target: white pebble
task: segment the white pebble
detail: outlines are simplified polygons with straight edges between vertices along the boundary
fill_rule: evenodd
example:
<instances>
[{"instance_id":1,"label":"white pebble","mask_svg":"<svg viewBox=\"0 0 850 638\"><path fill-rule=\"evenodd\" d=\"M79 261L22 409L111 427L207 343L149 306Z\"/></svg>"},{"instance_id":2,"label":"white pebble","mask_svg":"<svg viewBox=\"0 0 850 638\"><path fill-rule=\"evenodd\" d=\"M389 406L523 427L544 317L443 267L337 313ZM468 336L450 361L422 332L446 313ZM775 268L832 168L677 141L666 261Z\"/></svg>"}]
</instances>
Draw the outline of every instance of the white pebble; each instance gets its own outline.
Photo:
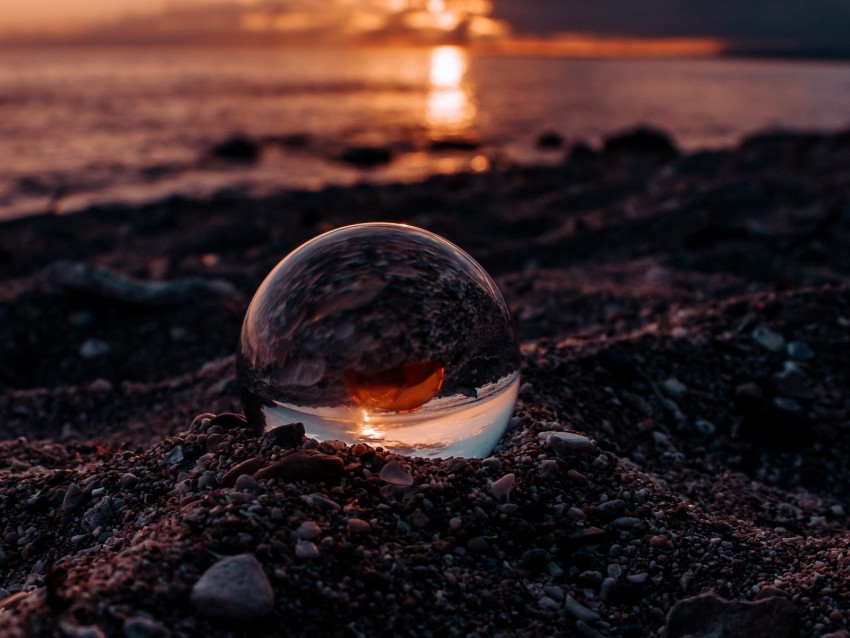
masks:
<instances>
[{"instance_id":1,"label":"white pebble","mask_svg":"<svg viewBox=\"0 0 850 638\"><path fill-rule=\"evenodd\" d=\"M515 483L515 474L509 473L490 484L490 490L495 498L500 499L503 497L508 497Z\"/></svg>"},{"instance_id":2,"label":"white pebble","mask_svg":"<svg viewBox=\"0 0 850 638\"><path fill-rule=\"evenodd\" d=\"M545 431L538 434L540 439L548 443L551 447L555 447L551 442L556 439L565 449L582 452L595 450L596 446L594 442L586 436L576 433L556 431Z\"/></svg>"},{"instance_id":3,"label":"white pebble","mask_svg":"<svg viewBox=\"0 0 850 638\"><path fill-rule=\"evenodd\" d=\"M391 460L383 466L379 474L379 478L384 481L391 484L401 486L411 486L413 483L413 477L397 460Z\"/></svg>"}]
</instances>

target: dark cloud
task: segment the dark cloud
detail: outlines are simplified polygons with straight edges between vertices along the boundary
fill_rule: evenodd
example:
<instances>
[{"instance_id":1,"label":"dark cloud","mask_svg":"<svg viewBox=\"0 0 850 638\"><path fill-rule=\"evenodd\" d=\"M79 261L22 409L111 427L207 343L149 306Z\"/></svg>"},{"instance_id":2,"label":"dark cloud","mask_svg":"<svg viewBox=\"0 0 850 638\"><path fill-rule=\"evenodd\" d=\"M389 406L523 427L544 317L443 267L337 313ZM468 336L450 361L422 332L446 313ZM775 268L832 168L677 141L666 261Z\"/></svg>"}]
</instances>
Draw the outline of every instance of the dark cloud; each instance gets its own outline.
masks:
<instances>
[{"instance_id":1,"label":"dark cloud","mask_svg":"<svg viewBox=\"0 0 850 638\"><path fill-rule=\"evenodd\" d=\"M574 32L609 36L665 37L716 37L724 39L739 49L768 49L792 51L817 50L843 52L850 51L850 0L717 0L709 2L702 0L603 0L599 2L584 0L494 0L493 16L509 21L517 33L552 34L559 32Z\"/></svg>"}]
</instances>

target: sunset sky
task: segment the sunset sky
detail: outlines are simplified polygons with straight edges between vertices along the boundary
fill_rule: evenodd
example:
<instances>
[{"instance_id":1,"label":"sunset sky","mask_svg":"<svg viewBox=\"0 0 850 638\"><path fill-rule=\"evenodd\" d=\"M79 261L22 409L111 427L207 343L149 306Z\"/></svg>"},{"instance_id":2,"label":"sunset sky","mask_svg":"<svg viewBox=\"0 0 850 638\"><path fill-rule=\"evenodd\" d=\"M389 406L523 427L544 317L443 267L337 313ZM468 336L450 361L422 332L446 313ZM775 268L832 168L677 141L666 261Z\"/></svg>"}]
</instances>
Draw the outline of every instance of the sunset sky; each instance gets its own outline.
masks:
<instances>
[{"instance_id":1,"label":"sunset sky","mask_svg":"<svg viewBox=\"0 0 850 638\"><path fill-rule=\"evenodd\" d=\"M433 41L452 42L520 40L528 45L530 40L622 40L691 39L701 43L722 42L727 49L792 53L850 54L847 26L850 22L850 0L774 0L768 3L755 0L607 0L597 3L584 0L57 0L5 0L0 19L0 42L56 40L97 42L312 42L385 41L419 43Z\"/></svg>"}]
</instances>

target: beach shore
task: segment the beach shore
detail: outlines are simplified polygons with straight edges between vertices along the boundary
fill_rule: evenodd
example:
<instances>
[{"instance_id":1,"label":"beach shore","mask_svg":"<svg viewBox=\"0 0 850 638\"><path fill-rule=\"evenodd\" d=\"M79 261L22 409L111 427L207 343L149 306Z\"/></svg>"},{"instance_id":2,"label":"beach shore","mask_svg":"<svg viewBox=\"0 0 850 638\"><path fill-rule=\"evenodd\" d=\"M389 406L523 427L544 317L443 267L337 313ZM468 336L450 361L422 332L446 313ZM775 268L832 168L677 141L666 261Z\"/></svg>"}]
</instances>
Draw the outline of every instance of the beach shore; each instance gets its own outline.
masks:
<instances>
[{"instance_id":1,"label":"beach shore","mask_svg":"<svg viewBox=\"0 0 850 638\"><path fill-rule=\"evenodd\" d=\"M139 207L104 207L69 216L44 215L0 224L0 632L5 636L227 636L250 635L359 636L704 636L725 626L727 636L847 636L850 628L850 377L850 134L775 133L751 137L733 149L682 155L658 132L610 137L604 148L575 147L558 166L439 176L414 184L352 186L250 199L231 193L200 201L177 197ZM262 436L241 420L234 356L243 314L260 281L287 252L327 229L364 221L406 222L442 235L474 256L498 283L512 311L522 345L522 390L509 430L490 459L411 460L366 447L302 441L295 427Z\"/></svg>"}]
</instances>

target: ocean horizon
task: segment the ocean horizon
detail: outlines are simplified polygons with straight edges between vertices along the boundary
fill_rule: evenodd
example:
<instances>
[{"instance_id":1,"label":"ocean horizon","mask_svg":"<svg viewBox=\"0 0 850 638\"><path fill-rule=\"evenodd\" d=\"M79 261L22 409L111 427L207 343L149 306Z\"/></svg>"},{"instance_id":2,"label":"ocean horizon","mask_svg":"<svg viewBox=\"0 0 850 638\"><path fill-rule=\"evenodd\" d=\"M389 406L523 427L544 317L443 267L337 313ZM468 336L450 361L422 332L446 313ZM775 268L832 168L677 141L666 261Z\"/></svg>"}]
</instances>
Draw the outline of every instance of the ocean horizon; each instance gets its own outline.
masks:
<instances>
[{"instance_id":1,"label":"ocean horizon","mask_svg":"<svg viewBox=\"0 0 850 638\"><path fill-rule=\"evenodd\" d=\"M68 213L103 204L137 204L172 196L205 197L226 189L257 196L294 188L315 189L364 181L387 182L420 180L434 174L486 170L500 166L552 164L562 161L570 146L580 141L597 147L607 135L640 125L665 129L685 151L733 146L750 133L776 130L835 131L850 128L850 62L803 60L724 58L686 59L588 59L484 55L453 46L401 49L332 49L90 46L7 49L0 61L0 140L5 151L0 157L0 220L49 212ZM241 151L227 142L248 143Z\"/></svg>"}]
</instances>

